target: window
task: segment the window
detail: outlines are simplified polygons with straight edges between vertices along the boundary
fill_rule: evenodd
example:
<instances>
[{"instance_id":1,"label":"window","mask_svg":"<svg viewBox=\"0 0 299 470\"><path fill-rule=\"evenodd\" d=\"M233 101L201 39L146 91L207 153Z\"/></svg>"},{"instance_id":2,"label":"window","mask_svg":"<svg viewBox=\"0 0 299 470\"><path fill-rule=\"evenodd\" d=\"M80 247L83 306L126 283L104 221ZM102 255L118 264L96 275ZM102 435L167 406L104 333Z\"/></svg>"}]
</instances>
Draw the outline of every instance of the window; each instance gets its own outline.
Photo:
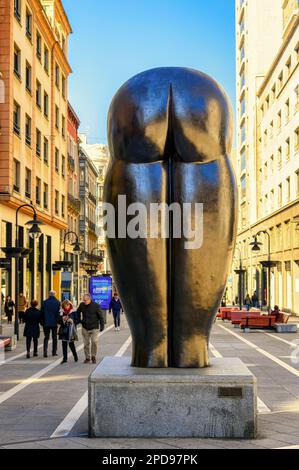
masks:
<instances>
[{"instance_id":1,"label":"window","mask_svg":"<svg viewBox=\"0 0 299 470\"><path fill-rule=\"evenodd\" d=\"M62 195L61 206L61 212L62 218L65 218L65 196Z\"/></svg>"},{"instance_id":2,"label":"window","mask_svg":"<svg viewBox=\"0 0 299 470\"><path fill-rule=\"evenodd\" d=\"M299 168L296 172L296 194L298 198L299 196Z\"/></svg>"},{"instance_id":3,"label":"window","mask_svg":"<svg viewBox=\"0 0 299 470\"><path fill-rule=\"evenodd\" d=\"M242 199L246 197L246 175L244 175L241 179L241 197Z\"/></svg>"},{"instance_id":4,"label":"window","mask_svg":"<svg viewBox=\"0 0 299 470\"><path fill-rule=\"evenodd\" d=\"M41 85L39 81L36 81L36 102L37 106L41 109L41 99L42 101L41 92Z\"/></svg>"},{"instance_id":5,"label":"window","mask_svg":"<svg viewBox=\"0 0 299 470\"><path fill-rule=\"evenodd\" d=\"M243 144L245 142L246 136L245 124L244 122L241 128L241 144Z\"/></svg>"},{"instance_id":6,"label":"window","mask_svg":"<svg viewBox=\"0 0 299 470\"><path fill-rule=\"evenodd\" d=\"M281 72L278 78L278 91L280 91L283 85L283 73Z\"/></svg>"},{"instance_id":7,"label":"window","mask_svg":"<svg viewBox=\"0 0 299 470\"><path fill-rule=\"evenodd\" d=\"M62 41L61 45L63 52L67 52L65 50L66 40L64 36L62 34Z\"/></svg>"},{"instance_id":8,"label":"window","mask_svg":"<svg viewBox=\"0 0 299 470\"><path fill-rule=\"evenodd\" d=\"M291 201L290 200L290 178L289 176L286 180L286 194L287 202Z\"/></svg>"},{"instance_id":9,"label":"window","mask_svg":"<svg viewBox=\"0 0 299 470\"><path fill-rule=\"evenodd\" d=\"M279 133L281 129L282 120L282 116L281 111L279 111L277 117L277 126Z\"/></svg>"},{"instance_id":10,"label":"window","mask_svg":"<svg viewBox=\"0 0 299 470\"><path fill-rule=\"evenodd\" d=\"M45 45L44 47L44 69L46 72L47 74L49 71L49 51L47 47Z\"/></svg>"},{"instance_id":11,"label":"window","mask_svg":"<svg viewBox=\"0 0 299 470\"><path fill-rule=\"evenodd\" d=\"M31 172L27 167L25 170L25 196L30 199L31 197Z\"/></svg>"},{"instance_id":12,"label":"window","mask_svg":"<svg viewBox=\"0 0 299 470\"><path fill-rule=\"evenodd\" d=\"M62 76L62 95L64 99L66 96L66 80L64 76Z\"/></svg>"},{"instance_id":13,"label":"window","mask_svg":"<svg viewBox=\"0 0 299 470\"><path fill-rule=\"evenodd\" d=\"M245 112L245 95L244 95L240 103L240 112L241 118Z\"/></svg>"},{"instance_id":14,"label":"window","mask_svg":"<svg viewBox=\"0 0 299 470\"><path fill-rule=\"evenodd\" d=\"M31 119L26 113L25 120L25 141L28 146L31 146Z\"/></svg>"},{"instance_id":15,"label":"window","mask_svg":"<svg viewBox=\"0 0 299 470\"><path fill-rule=\"evenodd\" d=\"M244 45L243 45L240 50L239 53L240 51L240 57L241 63L245 57L245 52Z\"/></svg>"},{"instance_id":16,"label":"window","mask_svg":"<svg viewBox=\"0 0 299 470\"><path fill-rule=\"evenodd\" d=\"M264 180L266 181L268 178L268 166L267 161L264 166Z\"/></svg>"},{"instance_id":17,"label":"window","mask_svg":"<svg viewBox=\"0 0 299 470\"><path fill-rule=\"evenodd\" d=\"M295 112L299 110L299 85L297 85L295 89Z\"/></svg>"},{"instance_id":18,"label":"window","mask_svg":"<svg viewBox=\"0 0 299 470\"><path fill-rule=\"evenodd\" d=\"M26 62L26 84L25 82L26 89L31 95L32 87L32 68L28 62Z\"/></svg>"},{"instance_id":19,"label":"window","mask_svg":"<svg viewBox=\"0 0 299 470\"><path fill-rule=\"evenodd\" d=\"M273 139L273 135L274 125L273 121L271 121L270 126L270 139Z\"/></svg>"},{"instance_id":20,"label":"window","mask_svg":"<svg viewBox=\"0 0 299 470\"><path fill-rule=\"evenodd\" d=\"M44 94L44 116L48 118L49 112L49 98L47 93L45 91Z\"/></svg>"},{"instance_id":21,"label":"window","mask_svg":"<svg viewBox=\"0 0 299 470\"><path fill-rule=\"evenodd\" d=\"M59 194L57 190L55 190L55 212L57 216L59 213Z\"/></svg>"},{"instance_id":22,"label":"window","mask_svg":"<svg viewBox=\"0 0 299 470\"><path fill-rule=\"evenodd\" d=\"M289 99L288 99L285 104L285 117L286 123L288 123L290 115L290 104Z\"/></svg>"},{"instance_id":23,"label":"window","mask_svg":"<svg viewBox=\"0 0 299 470\"><path fill-rule=\"evenodd\" d=\"M280 168L282 161L282 150L281 146L278 150L278 165Z\"/></svg>"},{"instance_id":24,"label":"window","mask_svg":"<svg viewBox=\"0 0 299 470\"><path fill-rule=\"evenodd\" d=\"M36 153L40 158L41 154L41 133L39 129L36 129Z\"/></svg>"},{"instance_id":25,"label":"window","mask_svg":"<svg viewBox=\"0 0 299 470\"><path fill-rule=\"evenodd\" d=\"M290 141L289 137L286 141L286 160L289 160L290 156Z\"/></svg>"},{"instance_id":26,"label":"window","mask_svg":"<svg viewBox=\"0 0 299 470\"><path fill-rule=\"evenodd\" d=\"M264 145L266 148L267 144L267 139L268 141L267 137L268 133L267 135L267 130L265 130L264 133Z\"/></svg>"},{"instance_id":27,"label":"window","mask_svg":"<svg viewBox=\"0 0 299 470\"><path fill-rule=\"evenodd\" d=\"M32 15L28 9L26 9L26 35L31 42L32 36Z\"/></svg>"},{"instance_id":28,"label":"window","mask_svg":"<svg viewBox=\"0 0 299 470\"><path fill-rule=\"evenodd\" d=\"M60 83L60 74L59 67L56 63L55 70L55 83L57 88L59 89Z\"/></svg>"},{"instance_id":29,"label":"window","mask_svg":"<svg viewBox=\"0 0 299 470\"><path fill-rule=\"evenodd\" d=\"M245 150L243 150L241 154L241 172L243 172L246 168L246 157Z\"/></svg>"},{"instance_id":30,"label":"window","mask_svg":"<svg viewBox=\"0 0 299 470\"><path fill-rule=\"evenodd\" d=\"M242 72L240 77L240 81L241 89L245 86L245 77L244 72Z\"/></svg>"},{"instance_id":31,"label":"window","mask_svg":"<svg viewBox=\"0 0 299 470\"><path fill-rule=\"evenodd\" d=\"M41 203L41 182L40 178L37 177L36 180L36 204L40 205Z\"/></svg>"},{"instance_id":32,"label":"window","mask_svg":"<svg viewBox=\"0 0 299 470\"><path fill-rule=\"evenodd\" d=\"M20 23L21 19L21 0L14 0L14 14L16 18L17 18Z\"/></svg>"},{"instance_id":33,"label":"window","mask_svg":"<svg viewBox=\"0 0 299 470\"><path fill-rule=\"evenodd\" d=\"M278 191L278 206L281 207L282 203L282 184L279 184Z\"/></svg>"},{"instance_id":34,"label":"window","mask_svg":"<svg viewBox=\"0 0 299 470\"><path fill-rule=\"evenodd\" d=\"M44 209L48 210L48 186L45 182L44 184L43 201L43 205Z\"/></svg>"},{"instance_id":35,"label":"window","mask_svg":"<svg viewBox=\"0 0 299 470\"><path fill-rule=\"evenodd\" d=\"M44 138L44 163L48 164L49 150L49 143L47 138Z\"/></svg>"},{"instance_id":36,"label":"window","mask_svg":"<svg viewBox=\"0 0 299 470\"><path fill-rule=\"evenodd\" d=\"M276 97L276 85L274 84L271 90L271 96L272 94L271 99L273 103Z\"/></svg>"},{"instance_id":37,"label":"window","mask_svg":"<svg viewBox=\"0 0 299 470\"><path fill-rule=\"evenodd\" d=\"M270 193L270 211L273 212L274 208L274 189L272 189Z\"/></svg>"},{"instance_id":38,"label":"window","mask_svg":"<svg viewBox=\"0 0 299 470\"><path fill-rule=\"evenodd\" d=\"M19 79L21 76L21 52L18 46L15 43L14 48L14 72L17 76Z\"/></svg>"},{"instance_id":39,"label":"window","mask_svg":"<svg viewBox=\"0 0 299 470\"><path fill-rule=\"evenodd\" d=\"M270 160L270 172L272 176L274 172L274 157L275 156L271 155Z\"/></svg>"},{"instance_id":40,"label":"window","mask_svg":"<svg viewBox=\"0 0 299 470\"><path fill-rule=\"evenodd\" d=\"M62 167L61 172L63 177L65 177L65 156L62 155Z\"/></svg>"},{"instance_id":41,"label":"window","mask_svg":"<svg viewBox=\"0 0 299 470\"><path fill-rule=\"evenodd\" d=\"M60 130L59 129L59 109L57 105L55 107L55 125L56 129Z\"/></svg>"},{"instance_id":42,"label":"window","mask_svg":"<svg viewBox=\"0 0 299 470\"><path fill-rule=\"evenodd\" d=\"M13 187L14 191L20 192L20 162L15 159L13 160L14 168L14 182Z\"/></svg>"},{"instance_id":43,"label":"window","mask_svg":"<svg viewBox=\"0 0 299 470\"><path fill-rule=\"evenodd\" d=\"M13 127L14 133L16 133L19 137L20 133L20 106L17 104L19 103L14 102L14 106L13 121Z\"/></svg>"},{"instance_id":44,"label":"window","mask_svg":"<svg viewBox=\"0 0 299 470\"><path fill-rule=\"evenodd\" d=\"M58 174L59 172L59 151L56 147L55 149L55 170Z\"/></svg>"},{"instance_id":45,"label":"window","mask_svg":"<svg viewBox=\"0 0 299 470\"><path fill-rule=\"evenodd\" d=\"M66 117L62 116L62 135L65 139L65 118Z\"/></svg>"},{"instance_id":46,"label":"window","mask_svg":"<svg viewBox=\"0 0 299 470\"><path fill-rule=\"evenodd\" d=\"M295 131L295 152L298 152L299 150L299 126Z\"/></svg>"},{"instance_id":47,"label":"window","mask_svg":"<svg viewBox=\"0 0 299 470\"><path fill-rule=\"evenodd\" d=\"M42 50L42 41L41 36L37 31L36 38L36 54L39 60L41 60Z\"/></svg>"}]
</instances>

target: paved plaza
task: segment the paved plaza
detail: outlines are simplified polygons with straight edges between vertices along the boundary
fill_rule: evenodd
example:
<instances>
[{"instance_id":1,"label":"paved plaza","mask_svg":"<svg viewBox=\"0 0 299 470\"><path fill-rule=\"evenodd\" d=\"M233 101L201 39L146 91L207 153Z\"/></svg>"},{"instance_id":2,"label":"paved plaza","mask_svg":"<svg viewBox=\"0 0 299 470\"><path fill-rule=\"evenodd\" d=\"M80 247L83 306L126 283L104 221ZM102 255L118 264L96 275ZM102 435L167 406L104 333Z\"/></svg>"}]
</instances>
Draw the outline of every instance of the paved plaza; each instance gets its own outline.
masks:
<instances>
[{"instance_id":1,"label":"paved plaza","mask_svg":"<svg viewBox=\"0 0 299 470\"><path fill-rule=\"evenodd\" d=\"M24 338L19 342L17 350L5 354L5 363L0 364L0 448L15 449L45 449L49 448L100 449L183 449L242 448L254 449L263 448L299 448L299 364L295 362L299 340L299 334L280 334L270 331L251 331L245 334L239 329L233 328L230 323L217 320L213 328L211 338L211 355L217 357L239 357L257 377L258 385L258 406L259 412L257 440L172 439L89 439L87 435L88 426L87 403L87 378L95 366L82 364L84 359L81 334L77 347L79 351L79 363L75 363L70 354L68 364L61 365L61 357L43 359L41 346L38 358L26 360ZM124 320L120 333L116 332L108 315L108 323L99 340L100 350L99 361L105 356L130 355L131 343L129 328Z\"/></svg>"}]
</instances>

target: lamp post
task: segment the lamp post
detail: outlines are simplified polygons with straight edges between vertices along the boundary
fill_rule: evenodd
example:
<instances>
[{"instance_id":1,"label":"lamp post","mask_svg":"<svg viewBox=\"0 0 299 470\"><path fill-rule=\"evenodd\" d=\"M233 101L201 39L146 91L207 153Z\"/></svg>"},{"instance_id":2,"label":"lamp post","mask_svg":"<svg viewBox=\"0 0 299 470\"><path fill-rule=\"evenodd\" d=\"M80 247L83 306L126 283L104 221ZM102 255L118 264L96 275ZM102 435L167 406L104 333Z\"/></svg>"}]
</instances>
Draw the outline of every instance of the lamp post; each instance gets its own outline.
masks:
<instances>
[{"instance_id":1,"label":"lamp post","mask_svg":"<svg viewBox=\"0 0 299 470\"><path fill-rule=\"evenodd\" d=\"M15 247L5 247L1 250L6 254L7 258L15 258L15 312L14 333L17 337L17 340L19 340L19 321L18 317L19 301L19 274L18 263L19 259L25 258L30 252L30 250L23 247L19 247L18 227L18 216L21 209L26 207L30 208L33 212L33 220L28 221L25 225L30 226L29 232L29 236L34 239L38 239L42 233L40 227L43 223L43 222L37 219L37 214L36 210L32 204L24 204L19 206L16 212L15 227Z\"/></svg>"},{"instance_id":2,"label":"lamp post","mask_svg":"<svg viewBox=\"0 0 299 470\"><path fill-rule=\"evenodd\" d=\"M268 299L268 313L271 314L271 262L271 243L270 234L265 230L261 230L263 231L259 231L254 237L254 241L249 244L252 246L252 251L260 251L260 247L263 243L258 242L257 237L262 233L267 235L268 239L268 258L267 262L261 263L268 268L268 291L267 295Z\"/></svg>"},{"instance_id":3,"label":"lamp post","mask_svg":"<svg viewBox=\"0 0 299 470\"><path fill-rule=\"evenodd\" d=\"M243 304L243 276L246 271L247 270L243 269L242 262L241 250L237 247L236 248L239 252L239 268L233 271L237 274L238 274L238 290L239 306L240 310L242 310Z\"/></svg>"}]
</instances>

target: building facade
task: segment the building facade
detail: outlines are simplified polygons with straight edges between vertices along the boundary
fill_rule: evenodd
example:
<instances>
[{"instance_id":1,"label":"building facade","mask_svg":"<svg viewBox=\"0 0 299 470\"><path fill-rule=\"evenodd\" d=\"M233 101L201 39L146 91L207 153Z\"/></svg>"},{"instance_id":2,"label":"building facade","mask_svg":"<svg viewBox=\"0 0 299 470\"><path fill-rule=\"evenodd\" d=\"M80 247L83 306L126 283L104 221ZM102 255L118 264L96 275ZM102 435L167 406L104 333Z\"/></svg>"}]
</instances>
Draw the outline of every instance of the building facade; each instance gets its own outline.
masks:
<instances>
[{"instance_id":1,"label":"building facade","mask_svg":"<svg viewBox=\"0 0 299 470\"><path fill-rule=\"evenodd\" d=\"M32 249L28 260L20 263L20 290L24 292L28 299L36 298L40 301L53 285L52 263L60 258L60 233L67 228L67 119L68 112L67 89L68 76L72 72L68 60L68 37L71 32L71 27L63 7L61 0L0 0L0 30L1 34L0 67L5 96L0 105L0 203L1 207L0 220L0 247L15 245L15 218L17 208L26 203L33 204L37 211L38 218L43 221L42 236L37 242L29 238L25 223L32 218L32 211L27 207L21 210L19 220L19 243ZM14 296L13 276L13 265L7 271L1 270L1 286L3 296L10 294Z\"/></svg>"},{"instance_id":2,"label":"building facade","mask_svg":"<svg viewBox=\"0 0 299 470\"><path fill-rule=\"evenodd\" d=\"M282 0L257 2L250 0L236 3L237 33L237 141L236 165L239 188L239 225L235 265L236 270L241 257L245 271L243 294L257 292L262 305L267 305L270 299L272 308L276 303L283 310L299 314L299 228L296 218L299 214L299 31L299 11L298 0ZM252 252L250 242L259 233L258 241L262 243L258 252ZM238 276L234 277L234 290L237 295ZM257 44L252 48L251 39ZM270 253L270 271L268 263Z\"/></svg>"},{"instance_id":3,"label":"building facade","mask_svg":"<svg viewBox=\"0 0 299 470\"><path fill-rule=\"evenodd\" d=\"M98 202L97 186L98 172L94 164L82 146L80 135L79 137L79 190L81 205L79 226L80 234L80 240L82 251L80 258L80 288L82 293L89 291L88 281L90 273L87 271L93 270L98 271L99 265L101 258L98 253L98 238L96 230L96 225L97 221L96 214Z\"/></svg>"},{"instance_id":4,"label":"building facade","mask_svg":"<svg viewBox=\"0 0 299 470\"><path fill-rule=\"evenodd\" d=\"M79 301L80 297L79 286L79 262L80 262L78 254L74 253L74 247L73 243L76 242L76 238L75 233L79 237L80 202L79 183L79 159L78 130L80 121L72 106L68 102L68 113L67 136L68 149L67 162L68 195L67 196L67 219L68 225L67 230L62 232L61 244L64 246L64 239L66 251L65 259L72 262L71 291L71 297L75 303Z\"/></svg>"},{"instance_id":5,"label":"building facade","mask_svg":"<svg viewBox=\"0 0 299 470\"><path fill-rule=\"evenodd\" d=\"M80 134L81 144L82 147L94 164L98 172L97 186L98 202L96 210L96 232L98 236L98 244L100 255L103 259L103 260L99 267L99 271L105 273L110 272L109 262L107 256L102 213L103 215L103 200L104 182L110 159L109 149L107 145L103 144L88 144L87 141L86 136Z\"/></svg>"}]
</instances>

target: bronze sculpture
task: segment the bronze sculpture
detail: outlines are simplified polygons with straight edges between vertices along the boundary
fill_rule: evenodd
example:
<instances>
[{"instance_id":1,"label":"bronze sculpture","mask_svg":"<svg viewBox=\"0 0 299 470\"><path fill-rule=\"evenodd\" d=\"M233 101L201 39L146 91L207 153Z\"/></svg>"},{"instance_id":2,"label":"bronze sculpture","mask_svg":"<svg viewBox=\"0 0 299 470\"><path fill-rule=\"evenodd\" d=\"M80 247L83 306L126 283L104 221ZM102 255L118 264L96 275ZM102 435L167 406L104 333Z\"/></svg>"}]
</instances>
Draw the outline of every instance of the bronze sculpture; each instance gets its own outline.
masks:
<instances>
[{"instance_id":1,"label":"bronze sculpture","mask_svg":"<svg viewBox=\"0 0 299 470\"><path fill-rule=\"evenodd\" d=\"M232 115L226 96L214 80L202 73L191 69L170 67L149 70L134 77L122 86L112 101L108 118L108 135L111 161L105 183L104 201L114 206L118 217L118 195L125 195L127 204L142 203L148 210L151 203L203 203L203 242L201 247L189 250L185 249L186 238L173 238L171 226L169 239L149 237L132 239L117 230L115 237L107 237L108 251L115 282L126 313L133 340L132 367L177 367L194 368L209 366L208 347L210 331L225 288L235 243L237 194L234 174L229 158L232 142Z\"/></svg>"}]
</instances>

